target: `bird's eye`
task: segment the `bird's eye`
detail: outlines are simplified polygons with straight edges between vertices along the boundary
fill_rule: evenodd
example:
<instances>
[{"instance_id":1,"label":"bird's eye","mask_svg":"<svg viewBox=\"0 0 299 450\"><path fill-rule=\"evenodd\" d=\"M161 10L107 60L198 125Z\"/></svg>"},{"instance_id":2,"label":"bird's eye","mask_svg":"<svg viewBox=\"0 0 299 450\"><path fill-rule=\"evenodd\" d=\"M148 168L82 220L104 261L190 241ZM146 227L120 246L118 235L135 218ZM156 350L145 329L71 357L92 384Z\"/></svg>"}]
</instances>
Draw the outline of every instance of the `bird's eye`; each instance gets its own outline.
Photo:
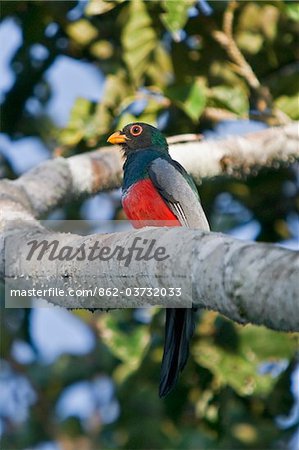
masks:
<instances>
[{"instance_id":1,"label":"bird's eye","mask_svg":"<svg viewBox=\"0 0 299 450\"><path fill-rule=\"evenodd\" d=\"M130 133L134 136L138 136L142 133L143 129L140 125L133 125L130 129Z\"/></svg>"}]
</instances>

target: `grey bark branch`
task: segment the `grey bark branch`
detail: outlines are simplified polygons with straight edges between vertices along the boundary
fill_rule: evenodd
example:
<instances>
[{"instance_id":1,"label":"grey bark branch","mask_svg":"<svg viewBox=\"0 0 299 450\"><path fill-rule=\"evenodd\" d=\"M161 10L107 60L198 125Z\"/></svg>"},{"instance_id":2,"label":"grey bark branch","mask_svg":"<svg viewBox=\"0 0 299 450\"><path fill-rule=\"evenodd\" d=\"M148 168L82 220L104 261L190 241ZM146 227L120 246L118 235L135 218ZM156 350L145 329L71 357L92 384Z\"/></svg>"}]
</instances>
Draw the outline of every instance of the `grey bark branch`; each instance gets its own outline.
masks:
<instances>
[{"instance_id":1,"label":"grey bark branch","mask_svg":"<svg viewBox=\"0 0 299 450\"><path fill-rule=\"evenodd\" d=\"M264 167L274 167L282 163L290 163L299 158L299 122L293 122L292 124L284 126L266 129L255 133L251 133L243 136L235 136L222 140L209 140L198 143L187 143L182 145L178 144L171 147L170 150L171 156L179 161L193 176L198 181L203 178L209 178L226 175L239 177L245 175L255 172Z\"/></svg>"},{"instance_id":2,"label":"grey bark branch","mask_svg":"<svg viewBox=\"0 0 299 450\"><path fill-rule=\"evenodd\" d=\"M289 331L299 330L299 306L297 288L299 276L299 262L298 253L271 245L240 241L224 235L181 228L173 229L149 229L109 235L93 235L85 237L69 234L59 234L47 231L37 219L61 203L80 195L85 195L119 186L121 179L121 158L118 150L105 148L101 150L65 159L59 158L45 163L14 181L3 180L0 184L0 273L8 282L19 276L27 284L45 288L49 286L67 287L70 283L91 288L98 286L119 288L145 286L161 287L174 284L178 282L178 275L186 275L182 280L184 290L192 287L192 301L197 306L212 309L224 314L233 320L243 323L263 324L274 329ZM275 161L292 161L299 156L298 141L298 122L284 127L269 129L254 134L217 141L177 144L170 147L171 154L184 165L197 178L217 176L229 172L228 167L239 170L243 168L270 165ZM156 245L164 247L169 251L169 258L164 261L132 261L127 268L122 261L115 260L105 261L98 260L91 262L87 259L81 262L62 260L58 265L47 259L26 261L29 240L56 239L63 246L68 245L77 248L84 243L87 247L98 241L100 246L119 246L128 247L128 241L136 237L156 241ZM48 299L65 307L89 307L86 297L55 299L48 295ZM95 307L109 307L110 297L94 296ZM137 297L133 306L142 306L145 301ZM5 243L7 251L5 267ZM14 251L8 252L11 244Z\"/></svg>"},{"instance_id":3,"label":"grey bark branch","mask_svg":"<svg viewBox=\"0 0 299 450\"><path fill-rule=\"evenodd\" d=\"M85 236L51 233L29 222L22 229L15 232L10 242L14 251L14 257L6 269L5 277L7 282L19 276L24 287L29 288L33 286L37 289L47 289L54 286L66 292L71 286L77 289L114 288L124 292L126 288L143 287L164 287L181 286L183 295L192 297L193 305L217 311L240 323L253 323L284 331L299 331L299 303L298 299L299 253L273 245L241 241L219 233L209 233L183 228L149 228L131 232ZM119 245L127 249L135 237L156 241L156 246L166 248L169 258L163 261L152 259L148 261L137 261L133 258L127 268L124 262L114 258L108 261L97 259L91 262L87 258L79 263L74 260L54 262L49 260L50 248L40 263L37 259L39 252L28 262L28 241L47 239L49 243L54 240L59 241L59 249L66 245L76 249L84 244L86 249L92 247L96 241L103 247L114 248ZM44 295L48 300L63 307L74 308L109 308L127 304L123 297L116 304L112 303L115 299L106 295L101 296L96 293L92 298L83 294L76 297L68 297L58 298L53 295ZM140 296L133 299L129 306L140 307L145 305L146 298ZM6 252L12 253L10 245Z\"/></svg>"},{"instance_id":4,"label":"grey bark branch","mask_svg":"<svg viewBox=\"0 0 299 450\"><path fill-rule=\"evenodd\" d=\"M235 136L221 140L211 140L179 143L170 145L170 155L182 164L194 177L199 182L203 179L222 175L237 176L255 171L262 167L291 162L299 158L298 121L291 124L280 127L266 129L262 131L241 136ZM89 195L94 193L119 187L121 183L123 161L119 149L111 147L105 147L99 150L74 156L67 159L57 158L42 164L21 177L13 183L27 198L31 205L33 216L38 217L50 211L61 203L82 195ZM13 182L6 182L11 186Z\"/></svg>"}]
</instances>

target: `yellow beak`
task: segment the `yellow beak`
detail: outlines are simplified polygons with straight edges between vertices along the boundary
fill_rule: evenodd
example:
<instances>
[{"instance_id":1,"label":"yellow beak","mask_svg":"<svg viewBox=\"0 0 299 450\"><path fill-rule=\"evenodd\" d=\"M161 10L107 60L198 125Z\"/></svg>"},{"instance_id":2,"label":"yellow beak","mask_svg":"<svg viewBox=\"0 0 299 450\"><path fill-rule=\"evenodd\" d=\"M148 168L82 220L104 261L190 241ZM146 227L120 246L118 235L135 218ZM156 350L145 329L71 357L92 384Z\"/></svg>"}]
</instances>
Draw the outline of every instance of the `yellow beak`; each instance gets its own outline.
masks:
<instances>
[{"instance_id":1,"label":"yellow beak","mask_svg":"<svg viewBox=\"0 0 299 450\"><path fill-rule=\"evenodd\" d=\"M126 142L128 139L125 134L120 131L116 131L111 135L109 137L106 141L112 144L120 144Z\"/></svg>"}]
</instances>

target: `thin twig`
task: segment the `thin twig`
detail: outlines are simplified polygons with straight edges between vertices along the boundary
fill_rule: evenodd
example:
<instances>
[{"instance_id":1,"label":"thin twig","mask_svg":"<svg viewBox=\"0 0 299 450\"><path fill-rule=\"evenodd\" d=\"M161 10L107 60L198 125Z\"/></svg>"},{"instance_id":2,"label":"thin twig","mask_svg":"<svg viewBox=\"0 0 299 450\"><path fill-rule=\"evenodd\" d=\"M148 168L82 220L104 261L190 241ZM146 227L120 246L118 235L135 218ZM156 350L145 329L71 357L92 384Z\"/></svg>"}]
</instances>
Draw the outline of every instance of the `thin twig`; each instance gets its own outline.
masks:
<instances>
[{"instance_id":1,"label":"thin twig","mask_svg":"<svg viewBox=\"0 0 299 450\"><path fill-rule=\"evenodd\" d=\"M199 134L183 134L181 135L171 136L167 138L168 145L169 144L174 144L186 142L190 142L199 141L203 139L203 135Z\"/></svg>"},{"instance_id":2,"label":"thin twig","mask_svg":"<svg viewBox=\"0 0 299 450\"><path fill-rule=\"evenodd\" d=\"M214 38L224 47L234 64L233 69L245 78L251 88L256 89L260 88L260 83L249 64L247 62L243 55L240 51L237 45L233 36L233 27L234 13L238 5L236 1L231 1L228 6L224 14L223 23L223 31L215 31L213 34Z\"/></svg>"},{"instance_id":3,"label":"thin twig","mask_svg":"<svg viewBox=\"0 0 299 450\"><path fill-rule=\"evenodd\" d=\"M233 35L233 28L234 14L239 5L235 0L230 1L224 14L223 23L223 31L216 30L212 34L214 37L226 51L232 62L231 65L232 69L246 80L251 89L255 92L258 100L256 104L261 104L263 108L257 108L259 112L261 121L264 118L271 125L286 124L291 122L291 119L282 111L277 108L271 108L271 96L268 87L262 85L252 69L239 49Z\"/></svg>"},{"instance_id":4,"label":"thin twig","mask_svg":"<svg viewBox=\"0 0 299 450\"><path fill-rule=\"evenodd\" d=\"M239 118L238 115L230 111L220 108L210 107L206 107L203 113L204 118L213 122L219 122L225 120L236 120Z\"/></svg>"}]
</instances>

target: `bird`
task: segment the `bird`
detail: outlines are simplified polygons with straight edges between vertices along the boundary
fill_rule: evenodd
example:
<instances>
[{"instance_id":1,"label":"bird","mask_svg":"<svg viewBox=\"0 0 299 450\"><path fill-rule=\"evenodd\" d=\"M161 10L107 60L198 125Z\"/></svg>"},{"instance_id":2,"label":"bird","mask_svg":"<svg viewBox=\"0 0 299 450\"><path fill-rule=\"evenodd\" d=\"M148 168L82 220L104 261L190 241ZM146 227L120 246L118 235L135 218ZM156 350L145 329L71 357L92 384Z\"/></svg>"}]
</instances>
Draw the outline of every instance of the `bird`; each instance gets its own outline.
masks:
<instances>
[{"instance_id":1,"label":"bird","mask_svg":"<svg viewBox=\"0 0 299 450\"><path fill-rule=\"evenodd\" d=\"M141 122L127 124L123 129L112 133L107 140L110 144L120 144L125 157L123 168L124 174L122 188L122 206L127 217L135 227L139 228L147 225L152 221L167 221L167 226L181 226L209 231L210 227L202 207L199 195L195 184L192 178L182 166L170 156L166 138L160 130L149 124ZM164 398L172 391L178 380L179 375L186 365L189 353L189 345L195 328L196 310L192 308L166 308L164 348L161 367L159 391L160 398Z\"/></svg>"}]
</instances>

